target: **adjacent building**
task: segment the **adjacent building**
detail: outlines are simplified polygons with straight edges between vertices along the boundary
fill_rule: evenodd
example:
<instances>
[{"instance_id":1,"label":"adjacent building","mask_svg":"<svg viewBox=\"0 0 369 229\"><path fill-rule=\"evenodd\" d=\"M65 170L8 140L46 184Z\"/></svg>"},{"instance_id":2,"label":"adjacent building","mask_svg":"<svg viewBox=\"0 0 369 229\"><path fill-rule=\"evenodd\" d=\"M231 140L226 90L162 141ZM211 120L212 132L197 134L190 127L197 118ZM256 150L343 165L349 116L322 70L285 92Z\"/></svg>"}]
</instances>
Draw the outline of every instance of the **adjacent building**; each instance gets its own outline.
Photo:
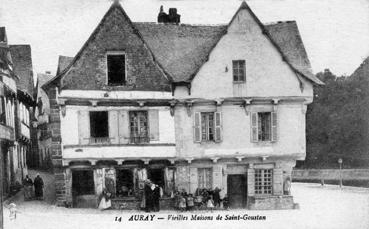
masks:
<instances>
[{"instance_id":1,"label":"adjacent building","mask_svg":"<svg viewBox=\"0 0 369 229\"><path fill-rule=\"evenodd\" d=\"M48 127L50 110L49 99L45 91L40 87L45 83L50 80L53 76L50 72L43 73L37 73L36 92L36 96L35 96L37 104L34 111L34 126L37 133L35 135L36 141L35 141L38 145L34 154L35 166L39 168L48 169L52 168L51 157L51 133Z\"/></svg>"},{"instance_id":2,"label":"adjacent building","mask_svg":"<svg viewBox=\"0 0 369 229\"><path fill-rule=\"evenodd\" d=\"M34 138L35 134L31 121L33 116L33 109L35 105L34 96L34 90L33 71L31 49L30 45L10 45L9 47L14 66L14 73L17 77L16 83L17 91L17 99L15 109L16 116L15 123L15 130L17 145L17 154L19 159L18 166L20 168L17 172L20 181L27 173L28 165L32 167L35 166L35 159L32 148L37 146L37 142Z\"/></svg>"},{"instance_id":3,"label":"adjacent building","mask_svg":"<svg viewBox=\"0 0 369 229\"><path fill-rule=\"evenodd\" d=\"M104 188L113 193L113 205L117 208L139 208L144 182L147 178L163 187L164 195L161 201L163 206L170 207L173 203L172 195L175 190L182 190L192 194L198 189L222 189L222 195L227 194L233 208L269 209L294 208L293 196L282 192L285 179L291 179L291 171L296 161L305 159L305 114L307 105L313 101L313 84L323 84L313 74L296 23L291 21L263 25L244 1L228 25L187 25L179 23L180 17L175 9L170 9L169 17L161 8L158 19L160 23L133 23L118 2L114 2L97 27L75 57L64 65L59 62L58 74L42 86L49 96L50 112L51 150L56 182L57 204L78 207L96 207L98 197Z\"/></svg>"},{"instance_id":4,"label":"adjacent building","mask_svg":"<svg viewBox=\"0 0 369 229\"><path fill-rule=\"evenodd\" d=\"M15 178L15 172L19 168L18 159L16 152L15 125L15 109L17 94L16 81L16 77L13 71L13 64L7 40L5 27L0 27L0 157L0 161L2 170L1 173L4 195L7 195L10 191L11 184L14 184Z\"/></svg>"}]
</instances>

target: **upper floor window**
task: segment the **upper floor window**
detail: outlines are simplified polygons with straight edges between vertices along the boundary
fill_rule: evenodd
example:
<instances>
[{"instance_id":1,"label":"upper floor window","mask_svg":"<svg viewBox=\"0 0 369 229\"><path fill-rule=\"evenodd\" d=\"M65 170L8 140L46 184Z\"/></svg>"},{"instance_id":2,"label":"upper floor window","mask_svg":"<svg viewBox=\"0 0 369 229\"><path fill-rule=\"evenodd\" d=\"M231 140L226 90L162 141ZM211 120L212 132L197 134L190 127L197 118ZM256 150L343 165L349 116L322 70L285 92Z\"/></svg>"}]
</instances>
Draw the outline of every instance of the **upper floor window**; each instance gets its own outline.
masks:
<instances>
[{"instance_id":1,"label":"upper floor window","mask_svg":"<svg viewBox=\"0 0 369 229\"><path fill-rule=\"evenodd\" d=\"M252 141L255 142L259 142L276 141L277 139L277 113L273 112L259 112L255 113L252 113L251 120L252 127L251 130Z\"/></svg>"},{"instance_id":2,"label":"upper floor window","mask_svg":"<svg viewBox=\"0 0 369 229\"><path fill-rule=\"evenodd\" d=\"M5 124L6 122L6 114L5 101L4 97L1 96L0 99L0 122L1 124Z\"/></svg>"},{"instance_id":3,"label":"upper floor window","mask_svg":"<svg viewBox=\"0 0 369 229\"><path fill-rule=\"evenodd\" d=\"M90 143L100 143L108 141L109 137L108 115L108 111L91 111L90 114Z\"/></svg>"},{"instance_id":4,"label":"upper floor window","mask_svg":"<svg viewBox=\"0 0 369 229\"><path fill-rule=\"evenodd\" d=\"M126 72L125 59L125 55L123 54L107 54L107 71L108 77L107 81L108 85L122 85L126 83Z\"/></svg>"},{"instance_id":5,"label":"upper floor window","mask_svg":"<svg viewBox=\"0 0 369 229\"><path fill-rule=\"evenodd\" d=\"M272 194L272 187L273 183L272 182L272 177L273 173L272 169L255 169L255 194L259 194L263 195L264 194L268 195Z\"/></svg>"},{"instance_id":6,"label":"upper floor window","mask_svg":"<svg viewBox=\"0 0 369 229\"><path fill-rule=\"evenodd\" d=\"M220 142L221 140L221 113L219 112L196 112L194 118L195 118L194 123L194 134L195 142L200 142L211 141Z\"/></svg>"},{"instance_id":7,"label":"upper floor window","mask_svg":"<svg viewBox=\"0 0 369 229\"><path fill-rule=\"evenodd\" d=\"M210 141L214 140L214 113L210 112L204 112L206 113L201 113L201 128L202 140L205 141Z\"/></svg>"},{"instance_id":8,"label":"upper floor window","mask_svg":"<svg viewBox=\"0 0 369 229\"><path fill-rule=\"evenodd\" d=\"M233 65L233 81L236 82L245 82L246 80L246 73L245 64L245 60L234 60L232 61Z\"/></svg>"},{"instance_id":9,"label":"upper floor window","mask_svg":"<svg viewBox=\"0 0 369 229\"><path fill-rule=\"evenodd\" d=\"M149 142L148 121L148 112L146 111L130 111L129 113L130 127L130 142L133 143L147 143Z\"/></svg>"},{"instance_id":10,"label":"upper floor window","mask_svg":"<svg viewBox=\"0 0 369 229\"><path fill-rule=\"evenodd\" d=\"M210 168L198 168L198 188L204 189L203 188L207 189L211 189L212 187L212 169Z\"/></svg>"}]
</instances>

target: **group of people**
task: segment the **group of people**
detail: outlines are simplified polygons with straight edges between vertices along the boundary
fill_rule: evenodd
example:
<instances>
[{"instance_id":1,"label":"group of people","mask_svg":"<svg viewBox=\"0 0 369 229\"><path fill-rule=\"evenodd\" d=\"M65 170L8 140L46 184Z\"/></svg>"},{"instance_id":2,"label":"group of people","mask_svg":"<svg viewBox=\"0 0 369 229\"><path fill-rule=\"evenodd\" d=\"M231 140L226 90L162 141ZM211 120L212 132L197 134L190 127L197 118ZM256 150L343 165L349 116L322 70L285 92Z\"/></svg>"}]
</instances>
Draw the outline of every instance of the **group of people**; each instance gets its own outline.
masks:
<instances>
[{"instance_id":1,"label":"group of people","mask_svg":"<svg viewBox=\"0 0 369 229\"><path fill-rule=\"evenodd\" d=\"M202 210L207 209L211 211L215 208L220 208L222 205L224 209L228 209L228 198L226 194L222 199L220 196L221 189L216 187L214 190L208 189L200 189L198 188L195 192L195 196L188 194L184 191L175 193L175 205L178 210L182 211L186 211L186 210L190 211L195 209L199 210L202 209Z\"/></svg>"},{"instance_id":2,"label":"group of people","mask_svg":"<svg viewBox=\"0 0 369 229\"><path fill-rule=\"evenodd\" d=\"M41 200L43 199L43 190L44 184L43 180L38 173L35 178L33 182L32 179L31 179L28 174L23 181L24 192L24 196L25 200L30 200L34 199ZM34 191L33 189L34 187ZM33 194L34 192L34 196Z\"/></svg>"},{"instance_id":3,"label":"group of people","mask_svg":"<svg viewBox=\"0 0 369 229\"><path fill-rule=\"evenodd\" d=\"M152 212L152 211L156 212L160 211L160 199L163 195L163 189L158 185L152 182L152 181L148 179L145 181L144 190L144 198L142 198L142 200L141 207L145 209L146 212Z\"/></svg>"}]
</instances>

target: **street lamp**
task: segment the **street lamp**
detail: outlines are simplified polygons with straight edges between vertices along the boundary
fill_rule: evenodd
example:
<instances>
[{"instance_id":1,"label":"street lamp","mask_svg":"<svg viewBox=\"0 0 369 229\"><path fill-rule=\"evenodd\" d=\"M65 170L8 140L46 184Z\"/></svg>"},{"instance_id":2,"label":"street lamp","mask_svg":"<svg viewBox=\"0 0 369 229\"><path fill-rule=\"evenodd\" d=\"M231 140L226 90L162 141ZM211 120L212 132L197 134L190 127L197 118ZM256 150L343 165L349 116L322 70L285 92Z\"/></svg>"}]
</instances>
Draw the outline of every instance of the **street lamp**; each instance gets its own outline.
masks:
<instances>
[{"instance_id":1,"label":"street lamp","mask_svg":"<svg viewBox=\"0 0 369 229\"><path fill-rule=\"evenodd\" d=\"M340 176L340 180L339 183L341 189L342 187L342 165L343 161L342 158L339 158L338 161L340 169L339 172Z\"/></svg>"}]
</instances>

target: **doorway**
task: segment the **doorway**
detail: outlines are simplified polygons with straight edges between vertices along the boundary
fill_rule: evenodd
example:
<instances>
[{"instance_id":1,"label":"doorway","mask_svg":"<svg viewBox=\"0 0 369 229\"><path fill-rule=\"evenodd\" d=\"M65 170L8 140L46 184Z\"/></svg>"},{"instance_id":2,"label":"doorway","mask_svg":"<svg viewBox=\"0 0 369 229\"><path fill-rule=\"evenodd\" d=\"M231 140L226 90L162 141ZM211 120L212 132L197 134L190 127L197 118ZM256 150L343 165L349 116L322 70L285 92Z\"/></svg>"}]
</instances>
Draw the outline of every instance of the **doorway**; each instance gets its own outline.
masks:
<instances>
[{"instance_id":1,"label":"doorway","mask_svg":"<svg viewBox=\"0 0 369 229\"><path fill-rule=\"evenodd\" d=\"M228 192L229 204L230 208L243 208L246 206L247 192L246 180L246 176L241 174L237 174L235 175L228 175L227 180L227 188Z\"/></svg>"},{"instance_id":2,"label":"doorway","mask_svg":"<svg viewBox=\"0 0 369 229\"><path fill-rule=\"evenodd\" d=\"M95 208L96 206L96 201L94 183L93 170L76 170L72 171L72 189L73 207L82 208Z\"/></svg>"}]
</instances>

